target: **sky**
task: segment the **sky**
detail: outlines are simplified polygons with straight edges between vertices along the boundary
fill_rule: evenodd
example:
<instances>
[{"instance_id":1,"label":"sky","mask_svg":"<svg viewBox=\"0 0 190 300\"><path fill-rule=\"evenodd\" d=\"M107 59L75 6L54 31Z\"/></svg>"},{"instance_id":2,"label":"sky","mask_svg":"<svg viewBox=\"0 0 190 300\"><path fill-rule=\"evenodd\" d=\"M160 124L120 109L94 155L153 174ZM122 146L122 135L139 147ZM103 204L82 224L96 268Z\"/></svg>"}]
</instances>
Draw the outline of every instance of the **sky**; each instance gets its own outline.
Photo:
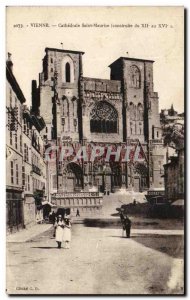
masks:
<instances>
[{"instance_id":1,"label":"sky","mask_svg":"<svg viewBox=\"0 0 190 300\"><path fill-rule=\"evenodd\" d=\"M38 80L39 73L42 71L42 59L45 53L44 51L46 47L59 48L84 51L83 60L83 75L86 77L92 77L105 79L109 79L110 73L109 65L119 57L124 56L154 60L154 91L159 93L159 109L168 108L173 104L175 109L179 112L184 112L184 56L183 7L80 7L7 7L7 15L6 51L12 53L12 60L14 65L13 70L15 76L27 100L27 104L31 105L31 81L34 79ZM31 23L48 23L49 27L33 27ZM81 27L59 27L60 24L79 24ZM94 24L105 24L110 27L95 27ZM82 27L82 24L89 25L93 25L93 27ZM148 24L148 27L143 26L142 24ZM117 27L121 25L125 25L125 27Z\"/></svg>"}]
</instances>

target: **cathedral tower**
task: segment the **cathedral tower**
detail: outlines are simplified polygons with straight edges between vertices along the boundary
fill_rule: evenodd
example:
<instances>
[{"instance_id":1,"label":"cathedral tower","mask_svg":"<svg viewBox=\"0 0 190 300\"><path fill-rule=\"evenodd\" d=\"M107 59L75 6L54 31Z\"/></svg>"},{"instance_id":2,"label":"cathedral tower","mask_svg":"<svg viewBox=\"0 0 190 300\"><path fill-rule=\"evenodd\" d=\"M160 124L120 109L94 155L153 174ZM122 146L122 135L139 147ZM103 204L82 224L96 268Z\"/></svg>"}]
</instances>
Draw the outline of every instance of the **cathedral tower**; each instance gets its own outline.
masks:
<instances>
[{"instance_id":1,"label":"cathedral tower","mask_svg":"<svg viewBox=\"0 0 190 300\"><path fill-rule=\"evenodd\" d=\"M65 140L70 139L74 141L78 141L81 129L80 128L80 113L79 92L80 88L79 80L82 75L82 54L85 52L56 49L52 48L46 48L45 50L46 54L43 59L43 70L40 74L39 82L40 106L40 111L43 116L46 123L46 133L48 140L59 138Z\"/></svg>"},{"instance_id":2,"label":"cathedral tower","mask_svg":"<svg viewBox=\"0 0 190 300\"><path fill-rule=\"evenodd\" d=\"M161 138L160 122L158 104L158 94L154 92L153 87L153 61L126 57L121 57L110 65L111 71L111 80L121 80L122 85L123 101L123 122L124 128L123 135L124 141L127 139L138 139L142 142L147 141L154 138Z\"/></svg>"}]
</instances>

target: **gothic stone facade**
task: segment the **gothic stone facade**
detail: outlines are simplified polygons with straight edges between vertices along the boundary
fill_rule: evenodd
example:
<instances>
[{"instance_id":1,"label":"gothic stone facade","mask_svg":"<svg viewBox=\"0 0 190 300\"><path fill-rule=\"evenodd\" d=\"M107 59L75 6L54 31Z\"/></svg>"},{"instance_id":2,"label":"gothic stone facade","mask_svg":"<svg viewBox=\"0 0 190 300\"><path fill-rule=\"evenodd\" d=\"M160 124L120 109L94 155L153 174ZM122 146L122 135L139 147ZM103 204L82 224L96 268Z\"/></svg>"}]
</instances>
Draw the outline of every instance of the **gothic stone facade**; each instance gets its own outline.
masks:
<instances>
[{"instance_id":1,"label":"gothic stone facade","mask_svg":"<svg viewBox=\"0 0 190 300\"><path fill-rule=\"evenodd\" d=\"M71 145L76 148L80 145L87 145L91 144L98 145L130 145L136 143L142 148L146 158L145 164L141 166L137 164L125 163L105 163L101 161L94 163L71 163L55 165L49 164L49 188L50 194L57 191L66 191L87 190L91 186L96 186L101 192L108 191L113 192L120 188L133 189L137 191L142 191L151 187L160 188L164 186L162 175L163 174L164 152L162 141L162 131L160 125L158 93L154 92L153 79L153 61L126 57L120 57L109 66L111 71L110 80L90 78L84 77L82 59L84 52L50 48L46 48L43 63L43 70L40 74L38 88L36 81L32 81L32 103L33 111L40 114L44 119L46 126L44 134L48 145L53 141L58 145Z\"/></svg>"}]
</instances>

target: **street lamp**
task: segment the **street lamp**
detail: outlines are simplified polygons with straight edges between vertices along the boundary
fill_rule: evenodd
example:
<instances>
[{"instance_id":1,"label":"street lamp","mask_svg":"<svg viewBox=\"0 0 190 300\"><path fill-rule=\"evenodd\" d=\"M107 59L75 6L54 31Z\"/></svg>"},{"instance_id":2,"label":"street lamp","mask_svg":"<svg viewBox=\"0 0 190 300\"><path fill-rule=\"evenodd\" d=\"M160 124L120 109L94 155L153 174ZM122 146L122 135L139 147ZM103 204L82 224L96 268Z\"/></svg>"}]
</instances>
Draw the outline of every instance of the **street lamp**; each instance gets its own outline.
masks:
<instances>
[{"instance_id":1,"label":"street lamp","mask_svg":"<svg viewBox=\"0 0 190 300\"><path fill-rule=\"evenodd\" d=\"M108 193L107 192L107 188L106 175L106 168L107 168L105 164L103 167L103 177L104 187L103 185L104 189L104 194Z\"/></svg>"}]
</instances>

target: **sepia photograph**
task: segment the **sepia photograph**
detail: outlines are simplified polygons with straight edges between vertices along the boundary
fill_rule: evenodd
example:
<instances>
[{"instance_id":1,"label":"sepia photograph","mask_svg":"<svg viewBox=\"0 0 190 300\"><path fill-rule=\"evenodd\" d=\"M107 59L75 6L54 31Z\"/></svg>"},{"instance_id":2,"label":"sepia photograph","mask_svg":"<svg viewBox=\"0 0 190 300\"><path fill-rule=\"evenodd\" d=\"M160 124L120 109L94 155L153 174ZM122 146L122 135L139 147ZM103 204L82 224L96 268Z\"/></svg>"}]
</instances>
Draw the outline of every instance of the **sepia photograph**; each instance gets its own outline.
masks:
<instances>
[{"instance_id":1,"label":"sepia photograph","mask_svg":"<svg viewBox=\"0 0 190 300\"><path fill-rule=\"evenodd\" d=\"M184 234L185 212L185 185L184 140L185 136L184 79L184 7L180 6L130 6L74 7L64 6L6 6L6 294L12 295L185 295Z\"/></svg>"}]
</instances>

